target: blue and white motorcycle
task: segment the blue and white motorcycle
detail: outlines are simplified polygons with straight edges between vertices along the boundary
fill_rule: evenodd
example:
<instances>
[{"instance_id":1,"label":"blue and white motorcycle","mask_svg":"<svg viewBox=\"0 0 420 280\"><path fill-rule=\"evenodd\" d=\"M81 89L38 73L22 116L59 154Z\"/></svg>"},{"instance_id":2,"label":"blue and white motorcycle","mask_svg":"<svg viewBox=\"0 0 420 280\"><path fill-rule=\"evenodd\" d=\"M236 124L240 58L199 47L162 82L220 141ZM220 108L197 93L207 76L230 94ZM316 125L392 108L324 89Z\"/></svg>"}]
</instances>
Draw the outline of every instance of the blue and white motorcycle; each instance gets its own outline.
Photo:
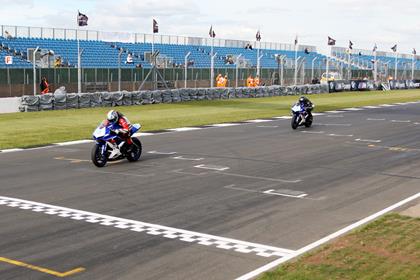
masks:
<instances>
[{"instance_id":1,"label":"blue and white motorcycle","mask_svg":"<svg viewBox=\"0 0 420 280\"><path fill-rule=\"evenodd\" d=\"M291 110L292 112L292 116L291 125L293 129L297 129L300 126L311 127L313 122L313 117L310 111L305 109L300 103L298 103L293 106Z\"/></svg>"},{"instance_id":2,"label":"blue and white motorcycle","mask_svg":"<svg viewBox=\"0 0 420 280\"><path fill-rule=\"evenodd\" d=\"M129 133L133 144L129 146L118 134L119 125L112 124L106 125L102 122L96 129L93 134L93 138L96 142L95 146L92 148L91 159L94 165L98 167L104 167L108 161L115 161L127 158L128 161L133 162L138 161L142 153L142 143L137 137L131 137L133 135L141 129L141 124L133 124Z\"/></svg>"}]
</instances>

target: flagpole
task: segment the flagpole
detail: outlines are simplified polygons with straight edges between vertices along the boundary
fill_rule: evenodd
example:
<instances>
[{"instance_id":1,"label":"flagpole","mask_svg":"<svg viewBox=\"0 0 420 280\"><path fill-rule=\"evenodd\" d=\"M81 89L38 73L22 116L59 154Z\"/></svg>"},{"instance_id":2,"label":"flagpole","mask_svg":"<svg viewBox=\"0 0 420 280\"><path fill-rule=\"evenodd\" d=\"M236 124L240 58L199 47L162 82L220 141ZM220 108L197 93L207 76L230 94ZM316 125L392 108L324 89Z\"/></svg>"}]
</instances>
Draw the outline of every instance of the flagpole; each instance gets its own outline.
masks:
<instances>
[{"instance_id":1,"label":"flagpole","mask_svg":"<svg viewBox=\"0 0 420 280\"><path fill-rule=\"evenodd\" d=\"M351 66L351 51L349 48L348 53L348 73L347 77L348 75L348 80L351 80L351 69L352 71Z\"/></svg>"},{"instance_id":2,"label":"flagpole","mask_svg":"<svg viewBox=\"0 0 420 280\"><path fill-rule=\"evenodd\" d=\"M394 80L397 80L398 68L398 53L396 50L395 55L395 67Z\"/></svg>"},{"instance_id":3,"label":"flagpole","mask_svg":"<svg viewBox=\"0 0 420 280\"><path fill-rule=\"evenodd\" d=\"M412 68L411 79L414 80L415 64L415 55L416 57L415 51L413 51L412 64Z\"/></svg>"},{"instance_id":4,"label":"flagpole","mask_svg":"<svg viewBox=\"0 0 420 280\"><path fill-rule=\"evenodd\" d=\"M76 33L77 40L78 64L78 93L81 93L81 64L80 47L80 43L79 36L80 28L78 23L78 27Z\"/></svg>"},{"instance_id":5,"label":"flagpole","mask_svg":"<svg viewBox=\"0 0 420 280\"><path fill-rule=\"evenodd\" d=\"M256 44L257 50L257 74L255 75L259 76L260 74L260 44L258 45L259 42L257 38Z\"/></svg>"},{"instance_id":6,"label":"flagpole","mask_svg":"<svg viewBox=\"0 0 420 280\"><path fill-rule=\"evenodd\" d=\"M211 81L210 85L211 83L211 88L215 87L214 86L214 37L212 34L211 54Z\"/></svg>"},{"instance_id":7,"label":"flagpole","mask_svg":"<svg viewBox=\"0 0 420 280\"><path fill-rule=\"evenodd\" d=\"M378 71L377 64L377 52L375 47L374 56L374 81L376 84L377 80L377 69Z\"/></svg>"},{"instance_id":8,"label":"flagpole","mask_svg":"<svg viewBox=\"0 0 420 280\"><path fill-rule=\"evenodd\" d=\"M295 66L294 81L294 85L297 85L297 69L298 71L297 66L298 62L297 57L297 53L298 47L297 38L296 36L294 48L295 54Z\"/></svg>"},{"instance_id":9,"label":"flagpole","mask_svg":"<svg viewBox=\"0 0 420 280\"><path fill-rule=\"evenodd\" d=\"M327 84L329 80L328 75L329 77L329 56L331 53L331 47L329 44L329 53L327 53L327 57L326 68L326 76Z\"/></svg>"}]
</instances>

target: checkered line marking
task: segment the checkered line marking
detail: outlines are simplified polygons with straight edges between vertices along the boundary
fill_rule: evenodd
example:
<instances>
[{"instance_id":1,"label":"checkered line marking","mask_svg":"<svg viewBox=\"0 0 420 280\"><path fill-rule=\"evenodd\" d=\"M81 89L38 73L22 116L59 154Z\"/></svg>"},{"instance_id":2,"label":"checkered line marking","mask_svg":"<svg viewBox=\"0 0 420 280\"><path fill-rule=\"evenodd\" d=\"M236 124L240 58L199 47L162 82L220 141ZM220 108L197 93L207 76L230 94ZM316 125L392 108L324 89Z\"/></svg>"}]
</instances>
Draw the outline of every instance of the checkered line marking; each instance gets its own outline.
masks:
<instances>
[{"instance_id":1,"label":"checkered line marking","mask_svg":"<svg viewBox=\"0 0 420 280\"><path fill-rule=\"evenodd\" d=\"M263 257L285 257L295 253L295 251L276 247L217 236L190 231L137 221L89 212L46 204L7 197L0 196L0 205L24 210L28 210L39 213L95 224L112 227L118 229L131 231L180 241L192 244L197 244L245 254L251 254Z\"/></svg>"}]
</instances>

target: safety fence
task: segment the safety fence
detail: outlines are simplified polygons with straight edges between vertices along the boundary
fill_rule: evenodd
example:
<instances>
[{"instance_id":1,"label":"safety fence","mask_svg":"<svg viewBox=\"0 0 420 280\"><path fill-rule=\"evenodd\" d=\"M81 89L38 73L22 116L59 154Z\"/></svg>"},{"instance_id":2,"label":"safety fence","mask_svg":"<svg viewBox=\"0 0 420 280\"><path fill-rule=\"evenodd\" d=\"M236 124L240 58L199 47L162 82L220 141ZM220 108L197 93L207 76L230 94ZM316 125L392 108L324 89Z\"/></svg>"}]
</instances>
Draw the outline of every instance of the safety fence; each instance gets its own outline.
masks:
<instances>
[{"instance_id":1,"label":"safety fence","mask_svg":"<svg viewBox=\"0 0 420 280\"><path fill-rule=\"evenodd\" d=\"M21 99L21 105L18 109L22 112L49 110L76 109L82 108L103 107L141 105L165 103L174 103L191 101L210 100L245 98L256 98L292 95L328 93L328 85L303 85L301 86L289 86L285 87L279 86L274 86L251 88L240 87L236 88L219 88L181 89L129 92L125 91L119 92L107 92L85 93L78 94L74 93L65 93L60 90L53 94L23 96Z\"/></svg>"}]
</instances>

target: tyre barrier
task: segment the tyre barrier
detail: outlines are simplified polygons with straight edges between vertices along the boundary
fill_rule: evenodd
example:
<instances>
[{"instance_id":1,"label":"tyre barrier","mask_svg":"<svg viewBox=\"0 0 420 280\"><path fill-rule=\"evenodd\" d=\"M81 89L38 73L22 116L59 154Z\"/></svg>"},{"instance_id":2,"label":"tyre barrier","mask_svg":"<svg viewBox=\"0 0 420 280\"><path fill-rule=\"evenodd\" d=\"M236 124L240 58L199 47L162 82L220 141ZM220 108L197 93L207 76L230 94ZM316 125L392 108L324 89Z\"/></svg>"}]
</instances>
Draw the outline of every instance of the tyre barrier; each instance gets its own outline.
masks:
<instances>
[{"instance_id":1,"label":"tyre barrier","mask_svg":"<svg viewBox=\"0 0 420 280\"><path fill-rule=\"evenodd\" d=\"M222 100L244 98L262 98L278 96L329 93L328 85L303 85L301 86L272 86L252 88L247 88L243 87L237 88L217 88L179 89L148 91L141 91L129 92L125 91L117 92L107 92L85 93L78 94L74 93L65 93L65 91L60 91L53 94L48 94L32 96L33 95L21 96L19 110L25 112L51 110L77 109L82 108L106 107L142 105L165 103L172 103L207 100Z\"/></svg>"}]
</instances>

